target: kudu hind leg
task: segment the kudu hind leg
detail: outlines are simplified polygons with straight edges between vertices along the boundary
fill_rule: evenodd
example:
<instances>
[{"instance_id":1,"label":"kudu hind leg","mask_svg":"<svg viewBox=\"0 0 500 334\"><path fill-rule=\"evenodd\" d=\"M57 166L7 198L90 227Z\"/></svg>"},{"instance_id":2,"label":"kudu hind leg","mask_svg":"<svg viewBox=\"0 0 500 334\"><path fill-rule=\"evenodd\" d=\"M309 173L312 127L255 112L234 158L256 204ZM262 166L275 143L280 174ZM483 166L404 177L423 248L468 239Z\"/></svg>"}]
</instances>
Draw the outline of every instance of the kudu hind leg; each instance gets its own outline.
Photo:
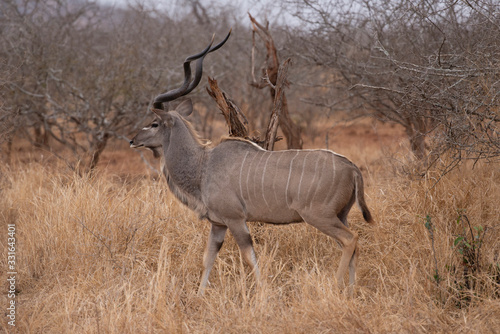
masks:
<instances>
[{"instance_id":1,"label":"kudu hind leg","mask_svg":"<svg viewBox=\"0 0 500 334\"><path fill-rule=\"evenodd\" d=\"M317 228L317 229L331 237L338 242L341 247L342 254L338 268L335 276L339 286L343 286L343 278L349 266L349 282L352 286L355 282L355 276L357 264L357 242L358 236L348 228L344 224L338 217L331 218L303 217L306 222Z\"/></svg>"},{"instance_id":2,"label":"kudu hind leg","mask_svg":"<svg viewBox=\"0 0 500 334\"><path fill-rule=\"evenodd\" d=\"M356 274L357 263L359 252L357 245L356 245L353 253L351 258L349 262L349 283L351 286L355 284ZM345 227L349 228L349 224L347 218L349 212L355 202L355 191L353 194L348 204L344 206L344 208L336 215L339 219L344 225Z\"/></svg>"},{"instance_id":3,"label":"kudu hind leg","mask_svg":"<svg viewBox=\"0 0 500 334\"><path fill-rule=\"evenodd\" d=\"M349 283L352 287L355 283L356 277L356 271L359 253L359 250L357 244L349 263Z\"/></svg>"},{"instance_id":4,"label":"kudu hind leg","mask_svg":"<svg viewBox=\"0 0 500 334\"><path fill-rule=\"evenodd\" d=\"M227 226L219 225L212 224L206 247L203 258L203 263L204 269L202 275L201 281L198 292L199 295L203 295L205 289L208 283L209 275L215 261L217 255L222 246L225 236L227 230Z\"/></svg>"},{"instance_id":5,"label":"kudu hind leg","mask_svg":"<svg viewBox=\"0 0 500 334\"><path fill-rule=\"evenodd\" d=\"M354 285L355 281L355 276L357 264L357 242L358 236L342 224L342 225L334 229L334 235L330 235L339 241L342 246L342 255L336 275L336 278L339 285L343 285L343 277L349 266L349 281L350 285Z\"/></svg>"}]
</instances>

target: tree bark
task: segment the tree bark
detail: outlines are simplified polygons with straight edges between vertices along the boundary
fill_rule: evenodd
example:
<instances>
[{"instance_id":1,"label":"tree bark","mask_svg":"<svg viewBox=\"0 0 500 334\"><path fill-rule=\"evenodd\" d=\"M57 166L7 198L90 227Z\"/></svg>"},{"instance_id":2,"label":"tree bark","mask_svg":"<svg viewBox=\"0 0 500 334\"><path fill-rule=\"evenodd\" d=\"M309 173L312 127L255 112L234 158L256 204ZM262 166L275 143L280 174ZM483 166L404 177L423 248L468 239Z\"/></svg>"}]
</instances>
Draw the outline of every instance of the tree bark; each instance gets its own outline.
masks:
<instances>
[{"instance_id":1,"label":"tree bark","mask_svg":"<svg viewBox=\"0 0 500 334\"><path fill-rule=\"evenodd\" d=\"M249 13L249 17L252 23L253 32L258 34L264 42L267 52L266 58L267 68L262 70L264 77L268 79L269 83L266 85L264 81L259 83L255 81L251 83L251 85L260 89L269 86L270 91L270 95L274 103L276 99L276 90L279 66L279 60L274 42L268 28L268 22L265 27L258 22ZM283 91L281 106L281 111L279 117L279 124L287 141L287 149L302 149L303 142L301 136L301 127L294 123L289 116L287 100ZM283 85L287 83L284 81Z\"/></svg>"},{"instance_id":2,"label":"tree bark","mask_svg":"<svg viewBox=\"0 0 500 334\"><path fill-rule=\"evenodd\" d=\"M277 131L279 123L282 119L280 116L281 111L285 109L283 107L286 103L286 99L284 94L284 90L285 86L288 67L292 59L287 58L279 68L276 83L274 90L275 91L273 108L267 130L264 145L264 149L272 151L274 148L274 144L276 140Z\"/></svg>"},{"instance_id":3,"label":"tree bark","mask_svg":"<svg viewBox=\"0 0 500 334\"><path fill-rule=\"evenodd\" d=\"M248 122L246 118L239 108L227 95L225 92L220 89L216 80L209 77L208 80L210 88L208 87L206 88L208 93L215 101L224 117L229 128L229 135L233 137L239 137L249 139ZM243 118L243 123L240 118L240 117Z\"/></svg>"},{"instance_id":4,"label":"tree bark","mask_svg":"<svg viewBox=\"0 0 500 334\"><path fill-rule=\"evenodd\" d=\"M88 170L91 175L94 171L100 159L101 155L105 148L110 137L110 135L106 133L101 137L103 138L98 139L97 142L92 145L91 144L90 161L88 166Z\"/></svg>"}]
</instances>

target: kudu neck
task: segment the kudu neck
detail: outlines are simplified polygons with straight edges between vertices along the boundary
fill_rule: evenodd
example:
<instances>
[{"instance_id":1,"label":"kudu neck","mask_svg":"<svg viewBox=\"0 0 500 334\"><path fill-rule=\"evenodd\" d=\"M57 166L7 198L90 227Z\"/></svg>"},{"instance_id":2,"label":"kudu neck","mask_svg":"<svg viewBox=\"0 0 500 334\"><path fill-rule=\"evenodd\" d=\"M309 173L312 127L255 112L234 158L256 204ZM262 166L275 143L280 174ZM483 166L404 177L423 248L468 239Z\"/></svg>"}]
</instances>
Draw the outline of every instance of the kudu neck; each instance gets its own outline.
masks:
<instances>
[{"instance_id":1,"label":"kudu neck","mask_svg":"<svg viewBox=\"0 0 500 334\"><path fill-rule=\"evenodd\" d=\"M173 127L171 131L168 145L164 147L164 165L165 171L177 186L190 193L200 186L202 169L203 169L203 160L205 156L205 147L199 142L190 126L179 119Z\"/></svg>"},{"instance_id":2,"label":"kudu neck","mask_svg":"<svg viewBox=\"0 0 500 334\"><path fill-rule=\"evenodd\" d=\"M205 148L198 139L196 134L190 125L179 119L173 127L170 134L169 143L165 153L175 154L174 155L182 153L201 154L205 149ZM177 156L176 159L190 158L183 156Z\"/></svg>"}]
</instances>

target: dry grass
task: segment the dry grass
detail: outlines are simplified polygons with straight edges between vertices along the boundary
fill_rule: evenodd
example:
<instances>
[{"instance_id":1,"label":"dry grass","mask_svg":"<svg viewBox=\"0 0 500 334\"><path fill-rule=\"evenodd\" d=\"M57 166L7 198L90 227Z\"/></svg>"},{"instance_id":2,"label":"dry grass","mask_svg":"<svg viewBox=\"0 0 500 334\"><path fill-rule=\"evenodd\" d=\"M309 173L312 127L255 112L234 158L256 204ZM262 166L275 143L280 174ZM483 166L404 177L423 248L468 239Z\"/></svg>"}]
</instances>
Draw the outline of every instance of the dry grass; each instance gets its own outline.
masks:
<instances>
[{"instance_id":1,"label":"dry grass","mask_svg":"<svg viewBox=\"0 0 500 334\"><path fill-rule=\"evenodd\" d=\"M362 167L366 178L368 203L377 221L375 226L366 225L356 207L350 214L351 227L360 235L361 253L355 297L351 298L334 286L334 273L341 254L334 242L308 225L268 226L250 225L264 281L258 288L248 269L241 264L238 249L231 236L227 237L210 278L211 285L204 297L197 297L196 292L201 273L202 254L209 227L171 197L164 182L145 178L126 179L104 174L82 178L60 170L35 164L2 168L0 214L2 225L0 243L5 250L7 223L15 223L17 231L18 301L17 325L14 330L8 326L6 317L1 317L1 329L21 333L362 333L425 333L429 332L484 333L500 332L500 280L494 266L499 264L500 240L500 170L490 165L456 170L433 188L433 179L415 180L391 174L392 168L379 155L364 159L362 151L351 151L348 155ZM481 270L475 273L473 291L460 288L464 279L462 258L452 243L462 230L457 223L457 210L465 210L472 225L488 227L480 249ZM429 214L433 227L434 249L424 219ZM0 268L6 268L6 256L0 259ZM437 267L439 274L439 283L433 276ZM5 297L0 305L8 305Z\"/></svg>"}]
</instances>

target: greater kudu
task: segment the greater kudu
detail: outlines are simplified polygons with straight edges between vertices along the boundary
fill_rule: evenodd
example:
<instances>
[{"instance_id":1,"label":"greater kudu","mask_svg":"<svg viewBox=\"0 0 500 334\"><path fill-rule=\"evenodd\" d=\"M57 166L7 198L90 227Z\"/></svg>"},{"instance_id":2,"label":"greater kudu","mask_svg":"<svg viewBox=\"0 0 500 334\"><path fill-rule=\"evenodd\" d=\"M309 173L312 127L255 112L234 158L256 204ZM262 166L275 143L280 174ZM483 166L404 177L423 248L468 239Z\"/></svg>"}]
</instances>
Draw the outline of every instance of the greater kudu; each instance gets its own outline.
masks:
<instances>
[{"instance_id":1,"label":"greater kudu","mask_svg":"<svg viewBox=\"0 0 500 334\"><path fill-rule=\"evenodd\" d=\"M246 222L251 221L279 224L305 221L336 240L342 248L342 257L335 277L340 285L348 266L350 285L354 284L358 253L357 248L357 235L348 229L347 216L355 200L360 208L366 221L374 222L364 199L363 180L360 170L345 157L328 150L305 150L267 151L247 140L230 138L224 139L215 147L203 145L190 124L185 118L190 115L193 109L191 100L185 100L172 111L162 110L162 103L173 100L190 92L197 85L202 74L202 62L205 55L221 46L228 39L229 33L225 40L214 47L208 46L203 52L187 58L184 64L185 80L182 88L170 91L155 98L153 111L157 118L148 126L142 129L129 143L132 148L146 147L152 150L155 156L162 156L162 169L170 189L179 200L200 215L200 219L207 219L212 225L203 259L204 268L199 289L201 295L207 285L210 271L221 247L228 227L237 242L242 256L252 269L259 281L259 272L251 238ZM192 83L189 62L197 59L197 69Z\"/></svg>"}]
</instances>

